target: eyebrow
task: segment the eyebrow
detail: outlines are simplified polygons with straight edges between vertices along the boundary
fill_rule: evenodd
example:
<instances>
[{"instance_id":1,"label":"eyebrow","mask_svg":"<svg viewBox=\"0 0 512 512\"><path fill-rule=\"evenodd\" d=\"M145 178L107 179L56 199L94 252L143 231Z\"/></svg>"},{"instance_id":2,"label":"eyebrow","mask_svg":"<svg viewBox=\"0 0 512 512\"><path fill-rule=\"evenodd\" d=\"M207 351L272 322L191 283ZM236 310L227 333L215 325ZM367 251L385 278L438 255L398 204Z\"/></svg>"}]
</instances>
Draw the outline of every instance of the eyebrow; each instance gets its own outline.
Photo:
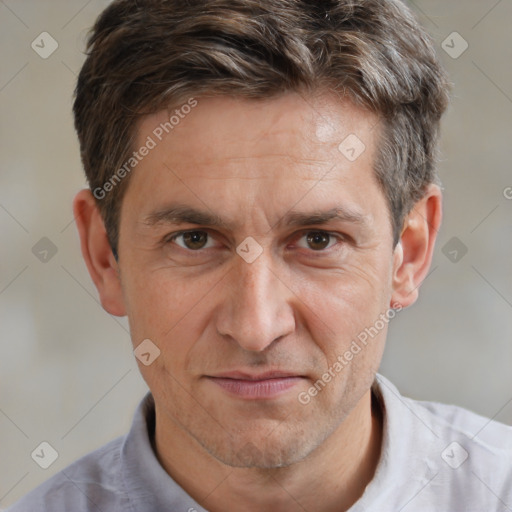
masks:
<instances>
[{"instance_id":1,"label":"eyebrow","mask_svg":"<svg viewBox=\"0 0 512 512\"><path fill-rule=\"evenodd\" d=\"M235 225L234 222L226 220L214 213L205 210L201 210L182 204L172 204L160 209L153 211L144 218L143 223L149 226L153 226L159 224L169 224L178 225L186 223L228 229L233 229ZM315 210L308 212L300 212L290 211L283 216L272 228L283 225L292 226L318 225L327 223L332 220L363 225L367 224L367 217L360 212L354 210L343 206L339 206L325 211L321 210Z\"/></svg>"},{"instance_id":2,"label":"eyebrow","mask_svg":"<svg viewBox=\"0 0 512 512\"><path fill-rule=\"evenodd\" d=\"M283 220L278 223L283 222L288 225L292 226L311 225L317 225L326 223L333 220L358 224L366 224L368 219L361 213L341 206L339 207L330 209L325 211L301 212L291 212L284 216Z\"/></svg>"},{"instance_id":3,"label":"eyebrow","mask_svg":"<svg viewBox=\"0 0 512 512\"><path fill-rule=\"evenodd\" d=\"M151 226L162 223L169 224L182 224L187 223L221 227L226 228L230 228L230 223L224 220L219 216L213 213L203 210L196 209L186 205L178 204L171 204L159 210L154 211L145 217L143 223Z\"/></svg>"}]
</instances>

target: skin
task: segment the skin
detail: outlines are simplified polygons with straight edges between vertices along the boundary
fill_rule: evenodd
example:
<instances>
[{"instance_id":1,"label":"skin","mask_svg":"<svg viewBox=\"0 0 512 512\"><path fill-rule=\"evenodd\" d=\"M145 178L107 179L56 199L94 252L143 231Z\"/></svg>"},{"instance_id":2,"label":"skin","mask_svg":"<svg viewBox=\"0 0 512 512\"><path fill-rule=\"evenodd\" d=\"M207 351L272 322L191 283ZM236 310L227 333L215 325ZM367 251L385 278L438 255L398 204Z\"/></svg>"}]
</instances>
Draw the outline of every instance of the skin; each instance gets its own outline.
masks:
<instances>
[{"instance_id":1,"label":"skin","mask_svg":"<svg viewBox=\"0 0 512 512\"><path fill-rule=\"evenodd\" d=\"M305 406L297 398L321 378L363 329L371 327L391 307L406 307L413 303L430 265L436 235L441 219L441 192L432 184L405 220L400 244L394 247L388 204L372 172L380 126L376 116L328 93L306 98L289 93L271 100L259 101L220 97L198 100L198 105L135 167L121 207L118 263L111 253L103 223L89 190L81 191L75 198L74 209L80 234L83 255L105 310L114 315L128 315L134 348L149 338L162 352L149 366L138 365L156 401L156 453L163 467L194 499L211 512L245 510L250 512L315 510L325 512L347 510L362 494L378 465L382 438L382 415L371 407L371 386L382 357L388 324ZM209 377L236 370L255 374L275 369L301 376L290 389L270 399L251 400L231 394ZM211 226L189 223L179 225L153 215L175 201L223 217L230 226ZM333 208L351 212L349 217L316 225L291 225L284 220L290 212L324 211ZM136 147L140 147L156 127L170 116L164 111L144 118L139 124ZM350 133L364 142L366 150L352 163L337 148ZM249 235L264 251L250 264L235 251ZM170 236L185 230L202 232L193 240Z\"/></svg>"}]
</instances>

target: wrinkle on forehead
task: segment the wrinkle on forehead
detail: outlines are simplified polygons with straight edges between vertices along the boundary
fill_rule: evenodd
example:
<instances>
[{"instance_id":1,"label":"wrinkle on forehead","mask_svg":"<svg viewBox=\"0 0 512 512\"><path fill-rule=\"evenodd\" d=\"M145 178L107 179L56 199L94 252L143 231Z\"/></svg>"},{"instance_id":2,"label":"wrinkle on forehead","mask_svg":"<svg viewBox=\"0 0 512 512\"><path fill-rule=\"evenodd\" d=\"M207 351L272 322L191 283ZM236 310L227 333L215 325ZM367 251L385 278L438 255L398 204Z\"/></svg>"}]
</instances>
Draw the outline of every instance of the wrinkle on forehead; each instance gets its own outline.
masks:
<instances>
[{"instance_id":1,"label":"wrinkle on forehead","mask_svg":"<svg viewBox=\"0 0 512 512\"><path fill-rule=\"evenodd\" d=\"M341 100L333 96L305 100L293 92L280 97L267 100L253 100L222 97L198 99L198 104L159 144L170 142L177 160L184 158L198 165L219 159L230 160L262 156L279 155L301 161L316 160L321 161L327 158L339 157L338 146L343 139L355 130L359 138L369 147L374 136L373 132L378 116L356 106L347 100ZM142 119L139 126L137 143L143 143L146 137L159 123L167 121L168 112L162 111ZM341 108L343 115L338 115Z\"/></svg>"},{"instance_id":2,"label":"wrinkle on forehead","mask_svg":"<svg viewBox=\"0 0 512 512\"><path fill-rule=\"evenodd\" d=\"M186 163L182 162L174 163L172 170L182 179L202 179L212 181L239 179L243 181L276 179L276 178L302 181L317 180L322 176L326 176L333 167L332 160L302 159L288 154L266 154L259 156L250 156L225 158L221 157L215 158L207 158Z\"/></svg>"}]
</instances>

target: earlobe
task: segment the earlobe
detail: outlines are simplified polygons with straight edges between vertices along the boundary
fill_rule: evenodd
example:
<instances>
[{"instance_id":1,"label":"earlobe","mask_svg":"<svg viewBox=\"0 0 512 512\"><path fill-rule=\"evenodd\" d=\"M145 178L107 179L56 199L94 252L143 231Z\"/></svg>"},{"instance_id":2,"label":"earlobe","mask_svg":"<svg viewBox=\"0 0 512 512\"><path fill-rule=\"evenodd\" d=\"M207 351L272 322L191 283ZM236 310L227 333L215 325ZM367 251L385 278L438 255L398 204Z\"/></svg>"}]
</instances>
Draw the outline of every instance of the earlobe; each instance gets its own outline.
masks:
<instances>
[{"instance_id":1,"label":"earlobe","mask_svg":"<svg viewBox=\"0 0 512 512\"><path fill-rule=\"evenodd\" d=\"M427 275L431 264L436 238L442 220L442 195L440 189L437 185L430 185L422 199L416 203L405 219L400 242L395 248L393 268L393 291L390 305L399 304L404 308L412 304L417 300L420 286Z\"/></svg>"},{"instance_id":2,"label":"earlobe","mask_svg":"<svg viewBox=\"0 0 512 512\"><path fill-rule=\"evenodd\" d=\"M73 209L80 238L82 255L87 266L90 275L98 291L103 308L109 313L116 316L124 316L126 313L119 274L119 268L110 246L104 224L94 198L89 189L84 189L77 194L73 202Z\"/></svg>"}]
</instances>

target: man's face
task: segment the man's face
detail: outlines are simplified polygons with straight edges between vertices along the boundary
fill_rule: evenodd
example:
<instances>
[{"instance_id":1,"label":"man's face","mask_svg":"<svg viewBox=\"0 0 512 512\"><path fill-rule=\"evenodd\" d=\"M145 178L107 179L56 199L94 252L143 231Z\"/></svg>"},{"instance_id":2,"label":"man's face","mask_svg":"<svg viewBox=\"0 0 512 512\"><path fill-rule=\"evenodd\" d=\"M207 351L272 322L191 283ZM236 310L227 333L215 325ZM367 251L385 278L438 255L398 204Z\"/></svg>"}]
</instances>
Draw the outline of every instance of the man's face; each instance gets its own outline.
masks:
<instances>
[{"instance_id":1,"label":"man's face","mask_svg":"<svg viewBox=\"0 0 512 512\"><path fill-rule=\"evenodd\" d=\"M330 379L324 377L362 332L374 326L391 305L393 271L397 264L387 203L372 171L379 127L375 116L335 97L302 98L292 93L265 102L224 98L198 99L198 105L160 142L153 133L172 113L162 112L145 118L139 127L136 149L144 145L149 135L158 143L135 168L122 204L119 245L121 283L134 346L149 338L162 352L151 364L140 368L155 398L158 424L176 425L222 462L232 465L269 467L289 464L304 458L332 434L368 391L381 359L387 327L381 329ZM180 223L171 210L179 205L222 220L223 224L209 224L206 218ZM355 161L349 146L343 154L337 147L352 133L367 147ZM314 398L309 391L319 379L324 381ZM327 220L318 217L337 211L340 217Z\"/></svg>"}]
</instances>

